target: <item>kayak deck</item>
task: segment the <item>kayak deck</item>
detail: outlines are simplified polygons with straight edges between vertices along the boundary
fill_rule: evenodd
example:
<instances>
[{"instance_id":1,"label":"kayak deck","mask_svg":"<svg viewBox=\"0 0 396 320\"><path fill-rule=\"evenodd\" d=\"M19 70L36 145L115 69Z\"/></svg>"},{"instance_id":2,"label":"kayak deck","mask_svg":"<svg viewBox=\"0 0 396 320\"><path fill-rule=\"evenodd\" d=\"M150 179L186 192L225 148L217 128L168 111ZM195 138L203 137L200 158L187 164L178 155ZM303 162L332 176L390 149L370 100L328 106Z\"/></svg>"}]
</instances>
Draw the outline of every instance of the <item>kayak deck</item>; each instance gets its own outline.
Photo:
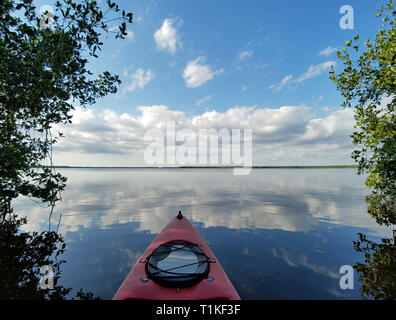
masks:
<instances>
[{"instance_id":1,"label":"kayak deck","mask_svg":"<svg viewBox=\"0 0 396 320\"><path fill-rule=\"evenodd\" d=\"M148 247L126 278L113 298L113 300L127 300L132 299L155 300L240 300L239 296L213 253L189 221L179 213L178 217L173 218L163 230ZM166 243L179 241L186 242L196 244L203 253L208 259L209 268L207 274L204 279L191 286L176 288L178 287L167 287L159 284L148 276L147 271L147 261L155 250Z\"/></svg>"}]
</instances>

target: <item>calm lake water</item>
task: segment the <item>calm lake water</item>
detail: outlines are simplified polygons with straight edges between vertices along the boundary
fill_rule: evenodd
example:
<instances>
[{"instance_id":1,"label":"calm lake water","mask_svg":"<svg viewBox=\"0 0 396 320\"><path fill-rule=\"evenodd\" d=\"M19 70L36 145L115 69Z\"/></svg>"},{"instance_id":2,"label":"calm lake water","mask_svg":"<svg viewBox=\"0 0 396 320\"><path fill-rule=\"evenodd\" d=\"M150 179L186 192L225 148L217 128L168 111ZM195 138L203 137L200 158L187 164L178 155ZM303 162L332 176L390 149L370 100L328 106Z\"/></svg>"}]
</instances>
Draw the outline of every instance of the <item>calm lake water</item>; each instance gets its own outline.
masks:
<instances>
[{"instance_id":1,"label":"calm lake water","mask_svg":"<svg viewBox=\"0 0 396 320\"><path fill-rule=\"evenodd\" d=\"M364 178L356 175L356 169L254 169L249 176L234 176L231 169L73 169L57 170L69 178L67 187L51 219L51 230L58 230L66 238L67 250L63 257L67 261L62 268L61 284L77 291L82 288L104 299L111 299L130 270L148 245L179 210L190 220L218 258L242 299L360 299L358 277L355 273L355 290L341 290L339 284L339 270L342 265L352 265L364 258L353 250L352 241L357 240L357 233L361 232L376 240L390 235L390 230L378 226L366 212ZM49 210L28 199L19 199L15 204L15 213L28 216L29 222L25 230L49 230Z\"/></svg>"}]
</instances>

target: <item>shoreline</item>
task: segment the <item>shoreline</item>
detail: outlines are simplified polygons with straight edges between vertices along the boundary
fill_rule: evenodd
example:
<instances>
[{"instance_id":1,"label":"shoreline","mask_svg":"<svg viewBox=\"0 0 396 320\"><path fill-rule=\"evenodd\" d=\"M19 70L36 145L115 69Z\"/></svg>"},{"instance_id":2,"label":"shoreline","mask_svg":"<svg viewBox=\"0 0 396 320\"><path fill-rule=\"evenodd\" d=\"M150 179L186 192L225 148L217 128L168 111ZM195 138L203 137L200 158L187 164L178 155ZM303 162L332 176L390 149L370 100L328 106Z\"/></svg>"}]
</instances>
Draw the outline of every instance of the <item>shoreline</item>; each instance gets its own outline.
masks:
<instances>
[{"instance_id":1,"label":"shoreline","mask_svg":"<svg viewBox=\"0 0 396 320\"><path fill-rule=\"evenodd\" d=\"M243 166L189 166L167 167L163 166L153 167L137 167L131 166L127 167L123 166L113 166L115 167L107 166L53 166L53 168L58 169L227 169L244 168ZM251 166L252 169L318 169L341 168L358 168L358 165L322 165L320 166ZM42 166L40 167L47 168L52 166ZM247 168L251 167L246 167Z\"/></svg>"}]
</instances>

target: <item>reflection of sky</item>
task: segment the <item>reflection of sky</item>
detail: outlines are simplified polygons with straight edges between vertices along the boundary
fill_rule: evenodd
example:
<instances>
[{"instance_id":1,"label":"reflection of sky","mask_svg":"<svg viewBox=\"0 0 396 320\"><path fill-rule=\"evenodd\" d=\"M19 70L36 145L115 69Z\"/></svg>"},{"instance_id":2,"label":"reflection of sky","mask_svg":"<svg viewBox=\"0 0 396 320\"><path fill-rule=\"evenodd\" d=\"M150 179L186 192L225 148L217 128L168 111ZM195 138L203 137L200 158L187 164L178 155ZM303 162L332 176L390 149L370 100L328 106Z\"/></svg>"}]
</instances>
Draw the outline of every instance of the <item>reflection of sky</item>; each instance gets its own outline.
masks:
<instances>
[{"instance_id":1,"label":"reflection of sky","mask_svg":"<svg viewBox=\"0 0 396 320\"><path fill-rule=\"evenodd\" d=\"M338 288L338 268L344 264L353 264L358 259L352 247L357 232L366 232L376 236L389 235L389 231L378 227L366 212L364 198L366 192L362 177L356 176L354 169L268 169L254 170L250 176L232 176L232 170L202 169L110 169L106 170L90 169L65 169L61 171L69 178L67 187L51 220L52 229L56 229L61 214L59 230L65 236L68 243L64 276L65 285L91 290L105 298L110 298L145 248L180 209L189 218L214 251L242 296L246 298L359 298L358 291L346 292ZM42 207L27 199L21 199L15 206L15 213L28 215L29 223L25 229L48 229L48 208Z\"/></svg>"},{"instance_id":2,"label":"reflection of sky","mask_svg":"<svg viewBox=\"0 0 396 320\"><path fill-rule=\"evenodd\" d=\"M82 227L88 228L92 226L96 228L105 229L114 224L139 221L139 230L147 230L154 234L158 233L179 208L189 217L198 222L202 222L205 227L224 226L231 229L278 229L288 231L306 231L312 229L320 221L327 221L334 224L369 228L380 232L373 221L365 212L364 196L366 191L361 177L356 176L354 169L292 169L254 170L250 176L233 176L231 170L174 169L160 170L151 169L129 170L122 169L116 170L68 169L63 171L68 178L68 186L62 196L63 200L57 207L51 221L53 225L58 223L60 214L62 214L60 231L64 233L76 231ZM32 206L30 202L22 201L18 207L23 213L29 212L29 223L33 230L48 224L48 217L37 213L46 211L37 206Z\"/></svg>"}]
</instances>

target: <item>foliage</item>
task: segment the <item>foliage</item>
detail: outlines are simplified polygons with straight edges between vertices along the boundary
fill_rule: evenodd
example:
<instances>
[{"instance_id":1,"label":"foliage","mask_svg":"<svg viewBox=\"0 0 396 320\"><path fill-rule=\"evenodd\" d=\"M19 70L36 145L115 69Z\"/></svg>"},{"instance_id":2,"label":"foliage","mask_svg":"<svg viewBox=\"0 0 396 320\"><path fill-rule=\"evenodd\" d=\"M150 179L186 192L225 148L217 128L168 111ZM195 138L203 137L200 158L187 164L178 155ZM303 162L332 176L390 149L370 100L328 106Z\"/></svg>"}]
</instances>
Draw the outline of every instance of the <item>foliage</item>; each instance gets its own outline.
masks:
<instances>
[{"instance_id":1,"label":"foliage","mask_svg":"<svg viewBox=\"0 0 396 320\"><path fill-rule=\"evenodd\" d=\"M66 178L56 172L52 162L52 147L62 135L52 136L51 129L56 124L72 122L70 113L73 109L73 103L77 102L82 106L93 104L99 98L111 93L115 93L120 82L119 77L106 71L96 76L89 68L89 61L96 58L103 44L102 39L104 35L112 35L123 40L127 35L127 23L132 23L132 14L121 11L117 4L107 0L103 11L96 0L56 0L54 12L39 13L32 0L2 0L0 7L0 241L0 268L2 283L0 290L0 298L37 299L55 299L64 298L70 290L60 287L50 293L37 291L39 266L53 264L58 278L60 262L50 260L51 255L57 257L64 252L63 239L55 232L25 233L17 230L27 221L19 218L13 211L12 200L21 195L37 199L51 207L51 212L65 186ZM81 291L77 297L91 299L92 295Z\"/></svg>"},{"instance_id":2,"label":"foliage","mask_svg":"<svg viewBox=\"0 0 396 320\"><path fill-rule=\"evenodd\" d=\"M382 239L382 243L380 244L375 243L367 239L365 235L359 233L359 241L354 241L354 248L359 252L363 252L365 256L365 263L356 263L354 267L359 274L359 279L362 284L361 292L363 297L367 298L371 297L375 299L388 300L396 300L396 248L395 241L390 239ZM396 239L396 232L394 232L395 237Z\"/></svg>"},{"instance_id":3,"label":"foliage","mask_svg":"<svg viewBox=\"0 0 396 320\"><path fill-rule=\"evenodd\" d=\"M356 121L355 130L352 137L357 149L353 152L352 157L359 165L358 170L359 174L367 173L366 185L371 189L372 193L366 198L369 212L375 218L378 223L387 225L396 223L396 109L396 12L391 0L387 5L379 10L377 16L383 18L382 30L378 30L374 42L369 39L364 42L365 50L359 57L355 56L360 49L359 36L350 41L346 41L346 45L338 54L339 60L343 62L345 68L340 74L336 74L332 68L331 73L331 78L345 99L342 107L354 107L354 116Z\"/></svg>"},{"instance_id":4,"label":"foliage","mask_svg":"<svg viewBox=\"0 0 396 320\"><path fill-rule=\"evenodd\" d=\"M61 273L60 266L66 261L62 260L58 260L65 250L65 243L61 236L54 232L28 233L19 231L20 227L27 222L26 218L19 219L14 215L0 223L0 272L1 276L0 295L0 299L47 300L65 300L71 292L71 288L66 288L58 284ZM40 268L49 264L54 270L53 279L54 286L52 290L40 289L39 284L41 279ZM81 290L76 294L76 298L83 300L90 300L97 299L91 292L86 293Z\"/></svg>"},{"instance_id":5,"label":"foliage","mask_svg":"<svg viewBox=\"0 0 396 320\"><path fill-rule=\"evenodd\" d=\"M70 0L56 1L54 15L47 13L44 17L38 13L31 0L3 0L0 9L0 187L0 215L11 214L11 200L21 195L37 198L52 206L59 198L59 192L64 188L66 179L54 171L52 164L52 145L60 138L51 136L51 129L55 124L72 122L69 112L73 109L72 102L77 101L83 106L94 103L97 98L116 92L120 81L118 77L106 71L96 77L88 68L88 58L98 58L96 52L102 48L101 31L109 33L108 22L122 20L115 38L123 38L127 35L126 22L132 22L132 13L121 12L117 5L107 0L108 9L104 14L95 0L76 1ZM116 19L105 18L110 11L119 15ZM41 167L48 163L51 167Z\"/></svg>"}]
</instances>

